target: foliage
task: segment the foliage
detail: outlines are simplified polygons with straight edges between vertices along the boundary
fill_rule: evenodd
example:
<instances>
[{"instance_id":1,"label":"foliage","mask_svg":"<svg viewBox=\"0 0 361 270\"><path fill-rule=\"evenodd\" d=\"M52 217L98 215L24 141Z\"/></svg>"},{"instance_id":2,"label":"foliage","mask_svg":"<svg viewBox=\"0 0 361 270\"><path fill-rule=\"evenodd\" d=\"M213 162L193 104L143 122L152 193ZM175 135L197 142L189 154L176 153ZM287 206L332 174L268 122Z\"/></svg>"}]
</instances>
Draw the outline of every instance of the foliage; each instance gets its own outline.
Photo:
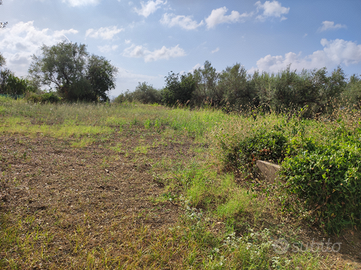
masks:
<instances>
[{"instance_id":1,"label":"foliage","mask_svg":"<svg viewBox=\"0 0 361 270\"><path fill-rule=\"evenodd\" d=\"M35 92L36 88L26 79L24 79L17 77L7 70L0 72L0 93L15 96L23 95L28 92Z\"/></svg>"},{"instance_id":2,"label":"foliage","mask_svg":"<svg viewBox=\"0 0 361 270\"><path fill-rule=\"evenodd\" d=\"M5 65L6 61L2 54L0 52L0 68Z\"/></svg>"},{"instance_id":3,"label":"foliage","mask_svg":"<svg viewBox=\"0 0 361 270\"><path fill-rule=\"evenodd\" d=\"M196 105L201 105L204 101L209 100L212 105L220 105L223 101L223 96L217 87L217 83L219 78L219 76L216 70L209 61L205 61L204 66L197 69L193 71L194 78L196 82L196 88L194 92L192 103Z\"/></svg>"},{"instance_id":4,"label":"foliage","mask_svg":"<svg viewBox=\"0 0 361 270\"><path fill-rule=\"evenodd\" d=\"M117 70L110 62L103 57L92 55L90 57L84 44L70 43L64 41L50 47L45 45L41 46L42 56L33 56L33 61L29 69L29 72L34 81L38 81L42 84L50 87L55 86L58 94L66 100L71 101L83 100L84 101L108 101L107 92L115 87L115 77Z\"/></svg>"},{"instance_id":5,"label":"foliage","mask_svg":"<svg viewBox=\"0 0 361 270\"><path fill-rule=\"evenodd\" d=\"M178 104L176 103L185 105L191 101L193 93L196 88L196 81L191 73L181 75L170 72L166 78L166 86L162 93L163 103L169 106L172 106Z\"/></svg>"},{"instance_id":6,"label":"foliage","mask_svg":"<svg viewBox=\"0 0 361 270\"><path fill-rule=\"evenodd\" d=\"M257 172L255 164L257 160L265 160L280 164L282 168L280 175L280 189L286 199L284 203L285 208L298 213L294 209L299 208L303 209L301 213L308 212L311 219L329 233L338 233L345 228L356 225L360 227L361 221L360 211L361 207L361 168L360 164L361 154L361 144L359 140L361 130L358 126L349 128L344 121L348 118L357 120L360 116L344 115L334 115L338 120L325 125L325 118L318 121L303 120L298 117L276 123L266 124L272 118L268 117L257 119L252 125L244 126L247 130L241 129L243 134L235 135L236 139L230 139L226 136L230 129L222 130L216 137L222 150L224 165L228 169L250 173L255 177Z\"/></svg>"},{"instance_id":7,"label":"foliage","mask_svg":"<svg viewBox=\"0 0 361 270\"><path fill-rule=\"evenodd\" d=\"M151 85L149 85L145 82L141 83L139 83L132 95L133 100L139 101L140 102L144 104L148 104L161 103L161 95L160 91L156 89Z\"/></svg>"},{"instance_id":8,"label":"foliage","mask_svg":"<svg viewBox=\"0 0 361 270\"><path fill-rule=\"evenodd\" d=\"M282 164L282 168L281 176L286 182L286 189L289 194L295 194L303 201L307 210L310 210L316 222L320 224L326 231L339 233L343 229L352 225L360 225L361 221L361 216L360 212L361 206L361 186L360 182L361 176L361 169L360 165L361 153L361 145L358 139L360 130L353 133L342 127L332 133L332 136L327 144L316 145L314 151L304 151L299 153L295 156L287 158Z\"/></svg>"},{"instance_id":9,"label":"foliage","mask_svg":"<svg viewBox=\"0 0 361 270\"><path fill-rule=\"evenodd\" d=\"M227 112L234 111L251 111L258 107L264 112L272 111L278 113L287 112L294 113L303 108L302 118L312 118L322 113L332 113L333 109L340 104L339 99L342 94L348 86L343 70L339 67L329 74L325 68L310 70L302 70L300 73L295 70L291 70L290 66L276 74L271 74L264 72L260 74L259 71L255 71L253 75L249 75L246 69L238 63L225 69L221 72L217 72L210 62L206 61L203 66L186 75L192 86L184 89L180 87L181 81L178 74L170 73L166 78L166 84L167 86L163 92L163 97L164 103L172 105L177 102L183 104L188 103L194 106L201 106L206 103L216 107L221 108ZM358 90L354 79L353 83L354 87L350 87L350 95L355 97L352 102L358 102L356 94ZM185 89L193 89L189 92Z\"/></svg>"},{"instance_id":10,"label":"foliage","mask_svg":"<svg viewBox=\"0 0 361 270\"><path fill-rule=\"evenodd\" d=\"M63 171L65 176L74 177L74 171L69 172L68 160L40 158L39 151L28 151L34 148L34 140L27 140L26 136L36 137L44 146L44 154L48 153L49 145L74 154L74 161L80 162L77 173L82 173L81 164L87 174L89 186L76 185L79 194L87 194L91 191L117 197L112 192L104 193L103 187L115 187L119 184L115 176L127 169L127 165L137 170L136 178L146 168L145 174L157 174L153 181L161 186L159 195L142 201L147 206L130 215L119 208L116 212L107 210L115 207L99 207L81 215L83 219L75 224L71 222L78 218L76 209L84 209L84 200L73 200L71 209L67 201L56 200L55 209L50 202L45 211L41 209L35 213L19 210L17 215L10 211L1 215L0 245L6 259L0 261L2 267L24 268L28 265L40 265L44 268L59 267L59 258L53 258L51 254L59 254L63 267L115 268L121 265L127 265L131 268L142 268L213 269L322 269L322 265L332 265L319 253L305 251L294 253L291 249L285 254L275 254L274 241L284 235L290 243L295 242L292 238L300 236L297 220L276 211L280 204L275 203L279 194L271 192L268 197L260 192L251 192L243 180L222 172L217 161L219 152L214 152L217 145L210 135L219 129L239 144L240 139L255 134L267 145L285 145L277 142L286 137L289 145L301 150L306 149L310 132L317 142L311 141L314 145L322 145L315 130L323 129L328 132L337 123L306 121L268 114L255 118L223 113L219 110L205 109L194 110L182 109L166 109L159 107L125 103L119 106L110 106L106 104L66 103L55 106L51 104L36 105L20 101L0 99L4 117L0 123L2 135L10 137L19 148L4 149L1 157L13 165L16 158L27 159L48 163L47 169L52 168ZM186 211L177 223L156 228L144 225L156 216L160 216L171 203ZM22 168L18 166L4 166L6 183L14 185L26 175L16 174ZM335 128L335 132L325 133L325 138L346 137L351 134ZM108 236L99 240L96 249L89 239L90 234L104 235L108 231ZM102 223L98 216L115 214L113 219L120 223ZM80 151L69 150L68 146L85 147L91 143L95 144ZM50 183L46 171L37 178ZM70 211L62 217L59 211L59 205ZM148 154L134 150L147 147ZM69 261L68 253L58 251L67 250L74 255ZM92 171L103 171L104 175L93 174ZM254 149L261 149L262 145L255 143ZM56 181L61 186L70 181L62 181ZM70 225L75 233L68 235ZM40 163L34 170L38 170L45 163ZM111 242L112 250L105 250ZM172 156L159 155L161 151ZM103 165L109 166L104 173ZM159 222L168 222L160 217ZM150 188L154 185L149 178ZM36 246L43 246L37 252ZM112 150L115 158L111 161ZM48 136L56 139L46 140ZM106 196L103 201L110 202ZM20 252L14 253L14 247ZM192 142L194 136L197 142ZM134 144L129 143L132 138Z\"/></svg>"},{"instance_id":11,"label":"foliage","mask_svg":"<svg viewBox=\"0 0 361 270\"><path fill-rule=\"evenodd\" d=\"M120 104L124 102L133 102L133 94L127 90L126 92L121 94L112 100L112 102L116 104Z\"/></svg>"},{"instance_id":12,"label":"foliage","mask_svg":"<svg viewBox=\"0 0 361 270\"><path fill-rule=\"evenodd\" d=\"M361 80L360 76L352 75L348 84L345 90L342 94L344 101L343 105L346 106L355 105L357 109L361 109Z\"/></svg>"},{"instance_id":13,"label":"foliage","mask_svg":"<svg viewBox=\"0 0 361 270\"><path fill-rule=\"evenodd\" d=\"M57 103L61 101L61 98L54 93L52 92L48 92L50 93L46 93L40 94L32 93L26 96L26 100L29 102L38 103Z\"/></svg>"},{"instance_id":14,"label":"foliage","mask_svg":"<svg viewBox=\"0 0 361 270\"><path fill-rule=\"evenodd\" d=\"M34 85L30 80L17 77L10 70L6 68L2 68L6 63L5 59L0 53L0 94L3 94L13 96L19 96L23 95L28 92L34 92L38 89Z\"/></svg>"},{"instance_id":15,"label":"foliage","mask_svg":"<svg viewBox=\"0 0 361 270\"><path fill-rule=\"evenodd\" d=\"M109 99L105 93L110 90L115 88L115 75L117 71L116 67L112 66L109 61L102 57L94 55L91 55L88 60L87 67L87 71L86 78L89 82L92 89L94 93L95 97L99 97L100 99L105 101Z\"/></svg>"},{"instance_id":16,"label":"foliage","mask_svg":"<svg viewBox=\"0 0 361 270\"><path fill-rule=\"evenodd\" d=\"M162 95L161 91L156 89L151 85L149 85L145 82L141 83L139 83L134 92L125 91L127 92L121 94L113 100L114 103L118 103L119 104L125 102L135 102L133 101L139 102L145 104L161 104L162 102Z\"/></svg>"},{"instance_id":17,"label":"foliage","mask_svg":"<svg viewBox=\"0 0 361 270\"><path fill-rule=\"evenodd\" d=\"M227 67L219 76L219 81L217 87L219 93L221 93L222 97L227 106L227 109L232 111L239 110L241 107L249 105L254 103L256 96L256 92L252 90L251 82L248 79L247 71L244 67L239 64L236 64L232 67Z\"/></svg>"}]
</instances>

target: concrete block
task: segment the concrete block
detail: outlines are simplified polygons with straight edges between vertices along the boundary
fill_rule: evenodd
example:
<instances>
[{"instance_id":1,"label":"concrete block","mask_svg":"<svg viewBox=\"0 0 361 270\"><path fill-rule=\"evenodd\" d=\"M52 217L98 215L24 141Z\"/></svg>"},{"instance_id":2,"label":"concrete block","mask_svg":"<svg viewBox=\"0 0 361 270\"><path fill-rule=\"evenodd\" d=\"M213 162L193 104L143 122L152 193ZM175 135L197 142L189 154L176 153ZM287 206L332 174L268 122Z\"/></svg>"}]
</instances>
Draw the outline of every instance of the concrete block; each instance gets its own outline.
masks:
<instances>
[{"instance_id":1,"label":"concrete block","mask_svg":"<svg viewBox=\"0 0 361 270\"><path fill-rule=\"evenodd\" d=\"M279 165L264 161L260 160L257 160L256 163L257 167L259 168L266 180L270 182L274 182L277 177L277 175L278 171L282 168Z\"/></svg>"}]
</instances>

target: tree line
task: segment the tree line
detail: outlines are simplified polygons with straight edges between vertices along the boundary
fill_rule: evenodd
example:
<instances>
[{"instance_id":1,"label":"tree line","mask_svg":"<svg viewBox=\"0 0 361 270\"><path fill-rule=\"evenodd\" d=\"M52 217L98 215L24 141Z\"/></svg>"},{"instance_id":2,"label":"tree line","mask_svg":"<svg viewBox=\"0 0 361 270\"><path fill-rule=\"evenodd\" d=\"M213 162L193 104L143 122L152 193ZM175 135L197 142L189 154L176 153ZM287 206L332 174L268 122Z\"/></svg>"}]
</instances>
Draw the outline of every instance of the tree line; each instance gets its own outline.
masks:
<instances>
[{"instance_id":1,"label":"tree line","mask_svg":"<svg viewBox=\"0 0 361 270\"><path fill-rule=\"evenodd\" d=\"M312 70L303 70L299 72L291 70L290 66L276 74L256 71L252 74L248 73L246 69L238 63L225 69L221 72L217 72L210 62L206 61L204 66L186 74L177 74L170 72L165 78L165 88L158 90L145 83L139 83L134 92L127 92L117 97L114 102L137 101L144 103L157 103L169 106L185 105L191 107L210 106L220 108L228 112L246 110L256 110L279 112L302 109L305 116L313 116L321 113L330 112L335 106L356 106L360 109L361 101L361 77L353 75L348 80L340 66L330 73L324 68Z\"/></svg>"},{"instance_id":2,"label":"tree line","mask_svg":"<svg viewBox=\"0 0 361 270\"><path fill-rule=\"evenodd\" d=\"M52 46L42 45L40 55L33 55L28 77L26 79L17 77L7 68L5 68L5 59L0 53L0 94L4 94L12 96L23 95L25 94L34 101L57 101L61 99L72 102L77 101L100 102L109 101L108 92L115 87L117 68L111 64L108 60L103 57L88 53L86 49L86 45L64 41Z\"/></svg>"},{"instance_id":3,"label":"tree line","mask_svg":"<svg viewBox=\"0 0 361 270\"><path fill-rule=\"evenodd\" d=\"M133 92L126 92L114 99L116 103L137 101L143 103L156 103L168 106L186 106L193 107L210 106L219 108L228 112L237 111L252 111L257 110L278 112L302 109L305 116L312 116L323 113L331 112L335 106L339 107L352 106L361 107L361 76L353 75L347 80L343 70L339 67L329 73L326 68L297 71L289 67L277 73L269 73L256 71L251 75L239 62L219 72L207 60L203 66L191 72L182 74L171 72L165 77L165 88L157 89L145 82L139 84ZM64 41L52 46L42 45L40 55L33 55L27 78L18 78L15 74L5 67L5 59L0 53L0 93L15 96L25 94L34 101L44 101L54 102L59 100L70 101L104 102L109 100L109 91L115 88L117 68L103 57L88 53L85 45Z\"/></svg>"}]
</instances>

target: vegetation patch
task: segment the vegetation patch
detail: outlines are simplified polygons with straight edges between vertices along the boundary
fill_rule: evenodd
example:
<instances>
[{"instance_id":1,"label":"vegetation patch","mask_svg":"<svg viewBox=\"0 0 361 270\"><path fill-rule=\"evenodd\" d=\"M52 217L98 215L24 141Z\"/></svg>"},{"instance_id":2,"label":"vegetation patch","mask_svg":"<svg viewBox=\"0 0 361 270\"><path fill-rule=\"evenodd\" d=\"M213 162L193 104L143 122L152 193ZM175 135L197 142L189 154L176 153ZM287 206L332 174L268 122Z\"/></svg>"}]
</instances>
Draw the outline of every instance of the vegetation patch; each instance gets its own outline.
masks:
<instances>
[{"instance_id":1,"label":"vegetation patch","mask_svg":"<svg viewBox=\"0 0 361 270\"><path fill-rule=\"evenodd\" d=\"M294 119L287 123L287 116L266 115L258 117L227 114L213 109L190 110L182 108L172 109L156 106L127 103L120 105L75 103L71 104L33 104L20 100L2 99L0 103L7 111L1 116L0 189L0 268L64 268L191 269L297 269L335 269L358 267L358 233L352 229L353 236L344 232L341 238L330 236L332 242L342 242L341 253L306 250L294 253L294 244L311 243L313 238L321 241L325 234L322 228L308 226L321 223L321 217L315 224L314 213L303 216L308 210L294 200L299 192L284 193L277 185L270 185L252 177L244 178L238 172L252 167L242 166L242 162L252 162L246 156L253 154L271 156L270 160L284 163L304 152L312 153L338 134L339 138L332 143L342 142L334 151L341 151L347 143L346 150L354 154L348 156L347 163L356 160L357 149L352 150L357 140L351 136L356 129L351 116L344 117L344 122L319 122ZM280 238L290 243L290 248L280 255L276 250ZM237 167L227 166L228 153L236 153ZM246 143L252 145L252 151L247 152ZM266 154L265 146L275 155ZM329 153L326 146L322 154ZM296 213L284 211L292 208Z\"/></svg>"}]
</instances>

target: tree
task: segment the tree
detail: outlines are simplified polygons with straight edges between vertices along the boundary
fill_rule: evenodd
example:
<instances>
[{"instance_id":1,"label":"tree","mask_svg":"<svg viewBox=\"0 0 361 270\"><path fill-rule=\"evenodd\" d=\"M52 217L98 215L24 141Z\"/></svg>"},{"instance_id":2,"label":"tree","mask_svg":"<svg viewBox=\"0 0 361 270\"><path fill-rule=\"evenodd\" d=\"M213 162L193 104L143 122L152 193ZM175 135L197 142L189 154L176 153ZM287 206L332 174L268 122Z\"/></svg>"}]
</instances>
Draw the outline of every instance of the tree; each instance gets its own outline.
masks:
<instances>
[{"instance_id":1,"label":"tree","mask_svg":"<svg viewBox=\"0 0 361 270\"><path fill-rule=\"evenodd\" d=\"M148 104L161 103L162 99L160 91L156 89L151 85L149 85L145 82L141 83L139 81L139 83L132 95L133 100L139 101L140 102L144 104Z\"/></svg>"},{"instance_id":2,"label":"tree","mask_svg":"<svg viewBox=\"0 0 361 270\"><path fill-rule=\"evenodd\" d=\"M7 68L2 68L4 67L6 62L4 57L3 57L1 53L0 54L0 94L3 94L13 96L17 96L22 95L28 92L34 92L37 90L35 86L31 84L29 80L21 78L15 76L13 72Z\"/></svg>"},{"instance_id":3,"label":"tree","mask_svg":"<svg viewBox=\"0 0 361 270\"><path fill-rule=\"evenodd\" d=\"M93 89L95 95L103 100L107 100L109 99L105 93L109 90L115 88L115 74L117 73L117 69L113 66L104 57L100 57L93 54L88 60L87 67L87 73L86 77Z\"/></svg>"},{"instance_id":4,"label":"tree","mask_svg":"<svg viewBox=\"0 0 361 270\"><path fill-rule=\"evenodd\" d=\"M166 86L162 93L164 103L169 106L172 106L178 103L184 105L191 101L192 95L196 88L196 81L191 73L181 75L179 74L175 74L174 72L170 72L166 78Z\"/></svg>"},{"instance_id":5,"label":"tree","mask_svg":"<svg viewBox=\"0 0 361 270\"><path fill-rule=\"evenodd\" d=\"M193 73L196 84L196 89L194 93L194 100L196 104L201 105L206 99L210 99L212 102L212 104L218 105L222 102L223 98L222 93L218 91L217 86L219 75L216 70L209 61L205 61L204 68L200 68L196 69Z\"/></svg>"},{"instance_id":6,"label":"tree","mask_svg":"<svg viewBox=\"0 0 361 270\"><path fill-rule=\"evenodd\" d=\"M42 85L46 85L55 88L60 96L69 101L75 101L79 100L86 101L105 101L109 100L107 92L115 88L115 83L117 68L111 65L109 61L102 57L94 55L89 56L86 50L86 45L63 41L51 47L44 45L41 47L42 55L38 56L33 55L33 61L29 69L29 73L33 80L38 82Z\"/></svg>"},{"instance_id":7,"label":"tree","mask_svg":"<svg viewBox=\"0 0 361 270\"><path fill-rule=\"evenodd\" d=\"M1 53L0 54L0 68L5 65L6 62L4 57L3 57Z\"/></svg>"},{"instance_id":8,"label":"tree","mask_svg":"<svg viewBox=\"0 0 361 270\"><path fill-rule=\"evenodd\" d=\"M255 91L252 91L248 78L247 71L244 67L237 63L232 67L227 67L219 76L219 80L217 88L219 93L222 94L223 100L233 108L229 108L235 110L239 110L241 105L253 105L253 100L256 96Z\"/></svg>"},{"instance_id":9,"label":"tree","mask_svg":"<svg viewBox=\"0 0 361 270\"><path fill-rule=\"evenodd\" d=\"M9 22L0 22L0 28L5 28L8 23ZM0 0L0 5L2 5L2 0Z\"/></svg>"}]
</instances>

